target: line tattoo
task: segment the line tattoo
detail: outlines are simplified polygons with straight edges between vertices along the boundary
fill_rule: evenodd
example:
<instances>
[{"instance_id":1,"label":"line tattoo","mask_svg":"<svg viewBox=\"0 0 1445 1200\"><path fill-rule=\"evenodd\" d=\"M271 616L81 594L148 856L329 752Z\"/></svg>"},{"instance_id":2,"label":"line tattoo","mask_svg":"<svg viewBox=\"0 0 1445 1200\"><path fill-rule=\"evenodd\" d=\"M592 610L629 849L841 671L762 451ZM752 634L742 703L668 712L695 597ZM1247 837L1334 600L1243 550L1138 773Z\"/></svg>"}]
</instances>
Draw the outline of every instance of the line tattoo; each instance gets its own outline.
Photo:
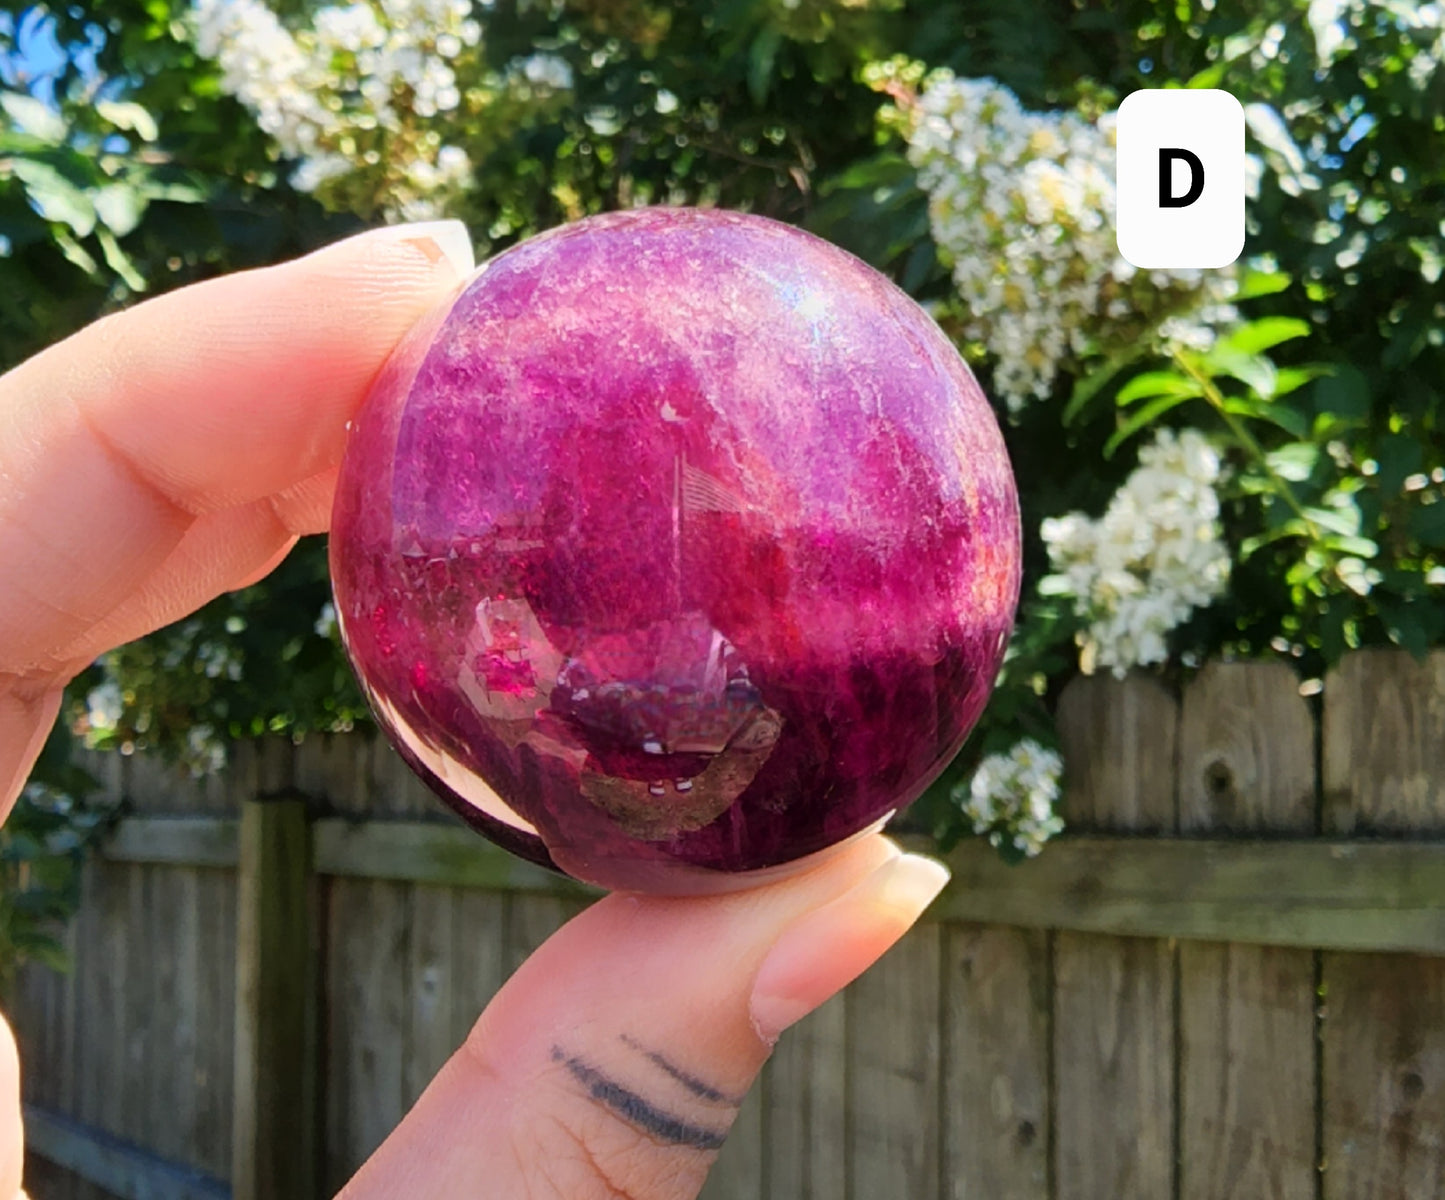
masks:
<instances>
[{"instance_id":1,"label":"line tattoo","mask_svg":"<svg viewBox=\"0 0 1445 1200\"><path fill-rule=\"evenodd\" d=\"M638 1129L666 1143L709 1151L719 1150L726 1139L726 1132L692 1124L660 1110L636 1093L609 1078L596 1068L554 1046L551 1051L553 1060L562 1064L573 1078L586 1089L590 1097Z\"/></svg>"},{"instance_id":2,"label":"line tattoo","mask_svg":"<svg viewBox=\"0 0 1445 1200\"><path fill-rule=\"evenodd\" d=\"M623 1044L643 1055L646 1059L680 1084L695 1096L709 1101L726 1104L735 1108L740 1105L741 1100L718 1089L680 1067L660 1053L647 1048L629 1035L623 1034L619 1036Z\"/></svg>"}]
</instances>

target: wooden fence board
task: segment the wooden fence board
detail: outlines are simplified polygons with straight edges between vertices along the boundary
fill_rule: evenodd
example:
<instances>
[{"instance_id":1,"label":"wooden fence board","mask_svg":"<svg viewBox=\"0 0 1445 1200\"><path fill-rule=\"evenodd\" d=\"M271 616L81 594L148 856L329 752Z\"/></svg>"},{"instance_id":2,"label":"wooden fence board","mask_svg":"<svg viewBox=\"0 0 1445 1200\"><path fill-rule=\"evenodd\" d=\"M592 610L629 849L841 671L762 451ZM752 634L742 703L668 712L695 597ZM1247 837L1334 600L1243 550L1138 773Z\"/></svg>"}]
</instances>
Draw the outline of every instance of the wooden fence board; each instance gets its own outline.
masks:
<instances>
[{"instance_id":1,"label":"wooden fence board","mask_svg":"<svg viewBox=\"0 0 1445 1200\"><path fill-rule=\"evenodd\" d=\"M512 856L459 823L400 821L356 822L332 818L315 823L316 869L320 874L401 880L451 886L492 888L512 892L530 891L573 898L594 897L600 892Z\"/></svg>"},{"instance_id":2,"label":"wooden fence board","mask_svg":"<svg viewBox=\"0 0 1445 1200\"><path fill-rule=\"evenodd\" d=\"M1323 780L1313 780L1315 728L1286 665L1209 666L1185 689L1182 709L1152 680L1085 679L1067 689L1059 711L1071 832L1036 860L1011 868L977 842L949 855L955 879L923 926L856 986L787 1033L743 1111L706 1194L708 1200L936 1200L1424 1200L1445 1191L1445 652L1420 665L1396 653L1350 655L1325 686ZM224 1186L230 1160L234 1040L207 1032L235 1028L237 806L217 795L284 795L297 786L322 798L311 868L325 902L321 998L326 1005L325 1185L336 1188L389 1130L511 970L593 894L513 860L447 817L381 740L310 739L237 749L220 785L112 755L99 759L107 790L148 793L86 875L85 907L70 931L77 967L72 980L26 971L15 1015L26 1056L26 1099L102 1140L118 1135ZM109 1200L113 1193L34 1156L42 1200ZM1325 983L1324 1023L1317 1017L1316 970Z\"/></svg>"},{"instance_id":3,"label":"wooden fence board","mask_svg":"<svg viewBox=\"0 0 1445 1200\"><path fill-rule=\"evenodd\" d=\"M983 842L965 842L947 856L954 879L933 910L935 919L1053 929L1343 949L1392 949L1445 954L1445 841L1240 840L1069 836L1053 842L1040 859L1010 866ZM469 896L481 888L590 899L597 892L512 858L466 829L433 822L356 822L333 818L315 822L317 872L346 878L395 880L461 888ZM235 865L237 824L221 818L136 817L123 821L103 853L111 862ZM903 839L911 848L930 849L916 839Z\"/></svg>"},{"instance_id":4,"label":"wooden fence board","mask_svg":"<svg viewBox=\"0 0 1445 1200\"><path fill-rule=\"evenodd\" d=\"M1080 931L1345 949L1396 949L1445 954L1445 843L1249 842L1069 836L1049 846L1039 859L1009 866L989 847L976 841L959 847L947 857L954 879L936 904L936 918Z\"/></svg>"},{"instance_id":5,"label":"wooden fence board","mask_svg":"<svg viewBox=\"0 0 1445 1200\"><path fill-rule=\"evenodd\" d=\"M235 984L233 1158L230 1173L236 1200L308 1200L315 1193L317 1080L312 925L313 898L309 870L309 826L304 802L298 799L255 799L243 804L238 885Z\"/></svg>"},{"instance_id":6,"label":"wooden fence board","mask_svg":"<svg viewBox=\"0 0 1445 1200\"><path fill-rule=\"evenodd\" d=\"M236 990L237 885L234 873L212 869L197 869L196 874L197 939L196 1022L201 1035L197 1037L193 1085L188 1103L193 1107L198 1141L194 1148L194 1165L216 1177L230 1179L233 1153L234 1067Z\"/></svg>"},{"instance_id":7,"label":"wooden fence board","mask_svg":"<svg viewBox=\"0 0 1445 1200\"><path fill-rule=\"evenodd\" d=\"M1316 1180L1316 1067L1314 957L1309 951L1188 941L1180 947L1180 1014L1179 1119L1181 1200L1224 1200L1237 1195L1259 1200L1314 1200ZM1294 672L1281 663L1208 664L1183 697L1180 736L1180 821L1185 832L1310 834L1315 830L1314 726Z\"/></svg>"},{"instance_id":8,"label":"wooden fence board","mask_svg":"<svg viewBox=\"0 0 1445 1200\"><path fill-rule=\"evenodd\" d=\"M1445 832L1445 650L1433 652L1424 664L1389 650L1371 649L1350 653L1326 679L1322 733L1324 781L1324 833L1337 835L1376 834L1403 836Z\"/></svg>"},{"instance_id":9,"label":"wooden fence board","mask_svg":"<svg viewBox=\"0 0 1445 1200\"><path fill-rule=\"evenodd\" d=\"M1445 1194L1445 960L1392 955L1328 956L1326 963L1325 1116L1325 1195L1328 1200L1432 1200Z\"/></svg>"},{"instance_id":10,"label":"wooden fence board","mask_svg":"<svg viewBox=\"0 0 1445 1200\"><path fill-rule=\"evenodd\" d=\"M964 925L944 928L944 971L943 1081L944 1197L948 1200L1049 1200L1050 1094L1050 936L1041 931Z\"/></svg>"},{"instance_id":11,"label":"wooden fence board","mask_svg":"<svg viewBox=\"0 0 1445 1200\"><path fill-rule=\"evenodd\" d=\"M736 1116L732 1127L700 1194L700 1200L757 1200L762 1191L764 1171L764 1128L766 1103L763 1088L754 1086L747 1094Z\"/></svg>"},{"instance_id":12,"label":"wooden fence board","mask_svg":"<svg viewBox=\"0 0 1445 1200\"><path fill-rule=\"evenodd\" d=\"M847 1013L848 993L835 997L783 1034L760 1083L766 1094L768 1148L765 1158L766 1186L761 1195L792 1200L834 1200L846 1196L847 1164L846 1080L847 1060Z\"/></svg>"},{"instance_id":13,"label":"wooden fence board","mask_svg":"<svg viewBox=\"0 0 1445 1200\"><path fill-rule=\"evenodd\" d=\"M451 889L416 885L410 889L411 922L408 932L407 994L409 1002L403 1080L404 1103L408 1110L456 1047L453 1024L453 893Z\"/></svg>"},{"instance_id":14,"label":"wooden fence board","mask_svg":"<svg viewBox=\"0 0 1445 1200\"><path fill-rule=\"evenodd\" d=\"M504 983L509 971L505 943L508 897L501 893L468 889L454 889L453 923L451 1042L460 1047L487 1004Z\"/></svg>"},{"instance_id":15,"label":"wooden fence board","mask_svg":"<svg viewBox=\"0 0 1445 1200\"><path fill-rule=\"evenodd\" d=\"M1058 1200L1159 1200L1173 1191L1176 1150L1174 1142L1175 1055L1174 952L1162 941L1059 933L1054 940L1055 1181ZM1061 696L1058 723L1068 765L1066 817L1085 830L1173 831L1176 823L1177 701L1156 682L1138 675L1122 681L1096 677L1076 679Z\"/></svg>"},{"instance_id":16,"label":"wooden fence board","mask_svg":"<svg viewBox=\"0 0 1445 1200\"><path fill-rule=\"evenodd\" d=\"M329 908L326 1062L327 1127L324 1184L327 1194L337 1191L394 1128L405 1112L405 1040L403 1034L409 1015L407 984L409 905L407 887L387 882L333 880Z\"/></svg>"},{"instance_id":17,"label":"wooden fence board","mask_svg":"<svg viewBox=\"0 0 1445 1200\"><path fill-rule=\"evenodd\" d=\"M110 861L164 865L235 867L238 861L239 847L239 822L233 818L212 816L136 816L122 820L102 845L101 854Z\"/></svg>"},{"instance_id":18,"label":"wooden fence board","mask_svg":"<svg viewBox=\"0 0 1445 1200\"><path fill-rule=\"evenodd\" d=\"M920 925L850 987L848 1003L847 1104L847 1152L849 1188L856 1197L916 1197L927 1200L939 1195L941 1155L938 1115L939 1094L941 934L937 924Z\"/></svg>"},{"instance_id":19,"label":"wooden fence board","mask_svg":"<svg viewBox=\"0 0 1445 1200\"><path fill-rule=\"evenodd\" d=\"M1403 956L1325 954L1321 970L1325 990L1323 1132L1326 1200L1415 1200L1445 1191L1445 961ZM1363 651L1347 656L1326 681L1324 722L1325 832L1370 831L1439 836L1445 828L1445 654L1435 651L1424 664L1383 651Z\"/></svg>"},{"instance_id":20,"label":"wooden fence board","mask_svg":"<svg viewBox=\"0 0 1445 1200\"><path fill-rule=\"evenodd\" d=\"M1065 814L1071 828L1092 833L1122 831L1133 834L1173 832L1177 825L1175 779L1179 704L1157 680L1135 674L1121 681L1105 676L1080 677L1068 684L1060 698L1056 720L1066 763Z\"/></svg>"}]
</instances>

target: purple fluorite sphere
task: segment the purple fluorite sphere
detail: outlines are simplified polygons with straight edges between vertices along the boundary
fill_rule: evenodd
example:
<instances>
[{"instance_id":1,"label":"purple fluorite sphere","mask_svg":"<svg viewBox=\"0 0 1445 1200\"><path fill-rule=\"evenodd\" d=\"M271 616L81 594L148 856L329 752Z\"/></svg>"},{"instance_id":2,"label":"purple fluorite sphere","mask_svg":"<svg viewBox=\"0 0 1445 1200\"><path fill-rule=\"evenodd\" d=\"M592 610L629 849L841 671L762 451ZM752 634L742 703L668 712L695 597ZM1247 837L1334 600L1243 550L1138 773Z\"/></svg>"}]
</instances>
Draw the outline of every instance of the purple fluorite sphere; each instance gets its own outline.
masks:
<instances>
[{"instance_id":1,"label":"purple fluorite sphere","mask_svg":"<svg viewBox=\"0 0 1445 1200\"><path fill-rule=\"evenodd\" d=\"M343 640L380 723L409 764L478 830L525 857L605 887L681 894L737 886L837 845L915 800L958 750L992 689L1018 601L1020 533L1016 491L997 423L974 378L941 331L909 297L861 261L791 226L717 210L647 209L592 218L534 238L493 259L399 347L355 421L340 475L332 525L331 566Z\"/></svg>"}]
</instances>

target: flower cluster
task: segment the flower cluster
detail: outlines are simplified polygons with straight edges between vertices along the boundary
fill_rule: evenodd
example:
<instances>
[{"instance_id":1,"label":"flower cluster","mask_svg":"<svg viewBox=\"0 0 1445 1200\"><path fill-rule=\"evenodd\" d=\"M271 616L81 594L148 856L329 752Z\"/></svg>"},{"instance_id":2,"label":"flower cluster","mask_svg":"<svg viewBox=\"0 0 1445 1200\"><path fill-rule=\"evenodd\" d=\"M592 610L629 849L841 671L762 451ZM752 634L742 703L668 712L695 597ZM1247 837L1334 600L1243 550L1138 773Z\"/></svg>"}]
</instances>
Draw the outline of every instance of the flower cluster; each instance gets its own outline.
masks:
<instances>
[{"instance_id":1,"label":"flower cluster","mask_svg":"<svg viewBox=\"0 0 1445 1200\"><path fill-rule=\"evenodd\" d=\"M1058 374L1097 354L1113 354L1146 340L1207 346L1213 329L1234 319L1235 276L1227 271L1178 270L1139 272L1118 255L1114 225L1115 116L1026 112L1009 90L991 80L958 79L945 70L931 73L919 91L890 86L921 186L928 193L932 235L951 270L966 313L965 337L981 344L994 360L994 384L1013 409L1049 394Z\"/></svg>"},{"instance_id":2,"label":"flower cluster","mask_svg":"<svg viewBox=\"0 0 1445 1200\"><path fill-rule=\"evenodd\" d=\"M1230 553L1221 536L1217 485L1222 465L1215 450L1199 431L1162 429L1152 444L1140 451L1140 464L1112 499L1104 516L1096 520L1078 512L1043 521L1041 531L1055 573L1041 582L1041 592L1074 597L1075 611L1089 623L1080 635L1081 663L1086 672L1103 665L1121 676L1133 666L1167 661L1166 635L1224 591L1230 570Z\"/></svg>"},{"instance_id":3,"label":"flower cluster","mask_svg":"<svg viewBox=\"0 0 1445 1200\"><path fill-rule=\"evenodd\" d=\"M1030 738L1018 741L1008 753L987 756L979 764L969 781L954 788L954 796L977 834L986 834L992 845L1031 857L1036 856L1046 841L1061 832L1065 825L1054 809L1060 794L1061 756Z\"/></svg>"},{"instance_id":4,"label":"flower cluster","mask_svg":"<svg viewBox=\"0 0 1445 1200\"><path fill-rule=\"evenodd\" d=\"M457 70L476 61L482 30L469 0L367 0L319 8L310 27L289 29L263 0L198 0L194 13L197 50L219 63L223 88L255 113L260 128L272 137L280 153L299 162L291 180L298 189L313 192L360 169L373 168L386 176L388 208L411 220L436 215L445 194L465 186L473 174L470 158L459 146L446 144L427 121L457 111L464 101Z\"/></svg>"},{"instance_id":5,"label":"flower cluster","mask_svg":"<svg viewBox=\"0 0 1445 1200\"><path fill-rule=\"evenodd\" d=\"M1422 90L1428 85L1445 58L1445 4L1439 0L1408 5L1391 4L1383 0L1311 0L1307 12L1307 20L1315 41L1319 68L1326 70L1336 57L1355 48L1354 30L1358 29L1372 17L1385 17L1400 30L1412 35L1418 49L1409 59L1408 76L1413 86Z\"/></svg>"}]
</instances>

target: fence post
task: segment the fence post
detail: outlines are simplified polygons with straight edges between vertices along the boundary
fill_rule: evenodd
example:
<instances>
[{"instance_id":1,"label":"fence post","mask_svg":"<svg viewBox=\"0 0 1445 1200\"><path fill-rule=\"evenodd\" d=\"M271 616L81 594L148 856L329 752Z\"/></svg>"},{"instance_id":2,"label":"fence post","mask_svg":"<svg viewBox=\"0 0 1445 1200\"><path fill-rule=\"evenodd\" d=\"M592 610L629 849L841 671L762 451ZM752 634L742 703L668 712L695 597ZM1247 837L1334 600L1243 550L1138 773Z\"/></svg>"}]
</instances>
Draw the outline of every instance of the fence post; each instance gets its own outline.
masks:
<instances>
[{"instance_id":1,"label":"fence post","mask_svg":"<svg viewBox=\"0 0 1445 1200\"><path fill-rule=\"evenodd\" d=\"M232 1175L232 1200L316 1200L317 1038L310 900L311 834L305 801L293 796L242 801L238 890Z\"/></svg>"}]
</instances>

